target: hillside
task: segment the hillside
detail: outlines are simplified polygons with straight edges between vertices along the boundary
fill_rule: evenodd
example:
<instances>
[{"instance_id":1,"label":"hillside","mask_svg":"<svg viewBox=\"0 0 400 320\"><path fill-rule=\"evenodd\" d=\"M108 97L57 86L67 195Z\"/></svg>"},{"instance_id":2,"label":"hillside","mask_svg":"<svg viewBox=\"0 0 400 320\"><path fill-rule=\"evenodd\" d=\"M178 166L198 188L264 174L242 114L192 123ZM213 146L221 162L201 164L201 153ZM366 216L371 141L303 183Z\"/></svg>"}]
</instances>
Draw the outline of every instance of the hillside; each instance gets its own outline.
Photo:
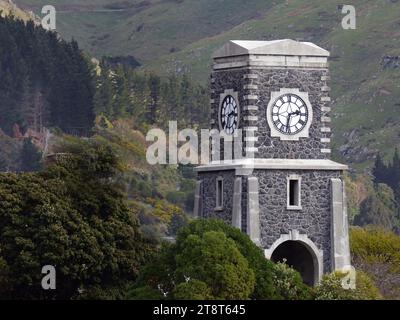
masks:
<instances>
[{"instance_id":1,"label":"hillside","mask_svg":"<svg viewBox=\"0 0 400 320\"><path fill-rule=\"evenodd\" d=\"M117 1L93 0L85 2L58 0L54 4L58 10L58 31L66 38L75 37L84 49L96 56L107 55L133 55L147 69L154 70L160 74L189 73L200 82L206 83L210 68L210 56L213 50L229 39L267 39L290 38L315 42L331 51L332 95L335 106L334 119L335 132L334 145L336 158L353 164L357 168L365 168L380 150L389 158L393 152L394 146L399 145L399 117L400 93L398 60L390 57L400 55L399 47L400 2L387 0L353 1L357 11L357 30L345 30L341 29L341 1L324 1L320 0L306 1L294 0L290 1L238 0L221 1L207 0L201 1L189 0ZM39 12L44 0L17 0L18 4ZM384 56L389 56L385 61L385 69L382 63Z\"/></svg>"},{"instance_id":2,"label":"hillside","mask_svg":"<svg viewBox=\"0 0 400 320\"><path fill-rule=\"evenodd\" d=\"M12 0L0 0L0 8L1 16L3 17L7 15L12 15L16 17L25 21L31 20L35 22L36 23L40 23L40 21L36 15L31 11L25 10L20 9Z\"/></svg>"}]
</instances>

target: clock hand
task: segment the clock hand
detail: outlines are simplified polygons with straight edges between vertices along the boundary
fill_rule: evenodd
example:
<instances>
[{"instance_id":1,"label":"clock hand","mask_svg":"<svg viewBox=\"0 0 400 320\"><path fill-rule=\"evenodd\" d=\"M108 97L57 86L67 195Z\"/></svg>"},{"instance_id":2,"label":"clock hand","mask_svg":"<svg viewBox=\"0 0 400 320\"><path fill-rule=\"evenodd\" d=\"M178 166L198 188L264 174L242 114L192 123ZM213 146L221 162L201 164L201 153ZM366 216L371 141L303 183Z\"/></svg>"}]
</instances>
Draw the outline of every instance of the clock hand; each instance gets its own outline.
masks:
<instances>
[{"instance_id":1,"label":"clock hand","mask_svg":"<svg viewBox=\"0 0 400 320\"><path fill-rule=\"evenodd\" d=\"M288 133L290 122L291 114L290 113L287 119L286 133L287 131Z\"/></svg>"},{"instance_id":2,"label":"clock hand","mask_svg":"<svg viewBox=\"0 0 400 320\"><path fill-rule=\"evenodd\" d=\"M296 111L289 114L289 116L293 115L297 115L296 116L300 114L300 112L301 111L297 110Z\"/></svg>"}]
</instances>

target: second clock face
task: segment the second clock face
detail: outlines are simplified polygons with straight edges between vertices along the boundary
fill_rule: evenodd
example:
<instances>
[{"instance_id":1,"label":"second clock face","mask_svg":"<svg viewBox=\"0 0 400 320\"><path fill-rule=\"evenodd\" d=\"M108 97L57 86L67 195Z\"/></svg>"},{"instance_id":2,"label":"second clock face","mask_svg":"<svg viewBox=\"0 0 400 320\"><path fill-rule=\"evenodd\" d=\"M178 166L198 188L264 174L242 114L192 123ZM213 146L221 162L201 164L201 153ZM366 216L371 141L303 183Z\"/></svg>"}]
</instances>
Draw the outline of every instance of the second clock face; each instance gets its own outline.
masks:
<instances>
[{"instance_id":1,"label":"second clock face","mask_svg":"<svg viewBox=\"0 0 400 320\"><path fill-rule=\"evenodd\" d=\"M224 99L221 105L220 114L220 120L221 128L228 134L233 134L237 128L238 126L239 117L238 112L238 106L236 101L234 97L230 95L227 95Z\"/></svg>"},{"instance_id":2,"label":"second clock face","mask_svg":"<svg viewBox=\"0 0 400 320\"><path fill-rule=\"evenodd\" d=\"M272 114L272 120L276 128L282 133L288 135L294 135L298 133L304 129L306 125L309 120L309 114L308 109L304 101L298 96L294 94L284 94L277 99L273 105L271 110Z\"/></svg>"}]
</instances>

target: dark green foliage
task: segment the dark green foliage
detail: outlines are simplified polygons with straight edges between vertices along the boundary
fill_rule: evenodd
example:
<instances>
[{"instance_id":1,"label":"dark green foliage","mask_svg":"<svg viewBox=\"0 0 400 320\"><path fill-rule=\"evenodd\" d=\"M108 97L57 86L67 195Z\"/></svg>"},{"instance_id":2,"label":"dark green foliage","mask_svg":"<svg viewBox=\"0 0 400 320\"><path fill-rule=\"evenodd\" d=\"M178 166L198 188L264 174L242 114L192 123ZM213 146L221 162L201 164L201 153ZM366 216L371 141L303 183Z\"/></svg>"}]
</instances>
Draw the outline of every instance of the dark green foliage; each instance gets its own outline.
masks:
<instances>
[{"instance_id":1,"label":"dark green foliage","mask_svg":"<svg viewBox=\"0 0 400 320\"><path fill-rule=\"evenodd\" d=\"M178 127L183 128L190 126L197 128L207 128L209 119L208 104L209 94L207 90L201 86L193 83L188 77L170 77L166 79L162 79L155 74L141 74L131 69L120 66L113 68L104 60L99 63L100 72L96 79L97 83L97 91L95 97L95 111L97 115L104 114L111 120L128 117L134 117L136 123L140 130L146 130L148 126L157 125L163 128L168 128L168 121L178 121Z\"/></svg>"},{"instance_id":2,"label":"dark green foliage","mask_svg":"<svg viewBox=\"0 0 400 320\"><path fill-rule=\"evenodd\" d=\"M79 134L88 132L92 125L94 119L93 108L93 99L94 89L92 85L92 72L76 42L67 42L58 38L56 33L48 32L30 22L25 23L12 17L0 18L0 94L1 98L0 103L0 129L11 135L14 124L18 124L23 130L29 127L37 131L41 130L43 126L50 127L58 127L66 131Z\"/></svg>"},{"instance_id":3,"label":"dark green foliage","mask_svg":"<svg viewBox=\"0 0 400 320\"><path fill-rule=\"evenodd\" d=\"M109 147L95 141L90 140L83 142L71 142L64 147L68 154L58 159L56 163L41 173L9 174L0 174L0 286L0 292L3 298L33 299L108 298L119 298L129 282L135 280L140 266L151 252L152 248L142 237L136 217L125 202L124 195L115 181L115 177L118 173L118 161ZM47 291L41 289L41 268L45 265L52 265L56 267L57 275L57 290ZM7 274L7 283L3 284L4 274Z\"/></svg>"},{"instance_id":4,"label":"dark green foliage","mask_svg":"<svg viewBox=\"0 0 400 320\"><path fill-rule=\"evenodd\" d=\"M396 222L395 215L396 209L396 205L393 192L390 187L384 184L378 184L375 188L375 192L362 201L360 205L360 213L356 216L354 220L354 224L359 226L374 225L380 226L389 229L389 230L394 228Z\"/></svg>"},{"instance_id":5,"label":"dark green foliage","mask_svg":"<svg viewBox=\"0 0 400 320\"><path fill-rule=\"evenodd\" d=\"M180 283L174 290L173 293L173 298L177 300L208 300L213 299L213 296L211 290L205 282L198 280L195 279Z\"/></svg>"},{"instance_id":6,"label":"dark green foliage","mask_svg":"<svg viewBox=\"0 0 400 320\"><path fill-rule=\"evenodd\" d=\"M21 171L26 172L31 172L38 171L42 169L42 165L41 160L42 160L42 156L38 149L36 147L32 142L31 139L25 139L23 145L21 153Z\"/></svg>"},{"instance_id":7,"label":"dark green foliage","mask_svg":"<svg viewBox=\"0 0 400 320\"><path fill-rule=\"evenodd\" d=\"M198 220L182 230L178 237L178 240L186 237L190 234L196 234L198 235L208 231L220 231L225 233L227 237L233 240L241 253L248 260L250 268L254 271L256 279L254 291L251 296L254 299L279 299L280 295L276 290L273 283L274 266L272 262L265 259L264 255L261 249L252 242L249 237L238 229L232 227L218 220L211 219L209 220Z\"/></svg>"},{"instance_id":8,"label":"dark green foliage","mask_svg":"<svg viewBox=\"0 0 400 320\"><path fill-rule=\"evenodd\" d=\"M397 210L397 218L400 219L400 185L400 158L399 153L397 148L396 148L391 162L389 164L385 164L379 154L378 155L375 162L375 165L372 172L373 174L375 185L380 183L384 183L388 185L394 192L396 202Z\"/></svg>"},{"instance_id":9,"label":"dark green foliage","mask_svg":"<svg viewBox=\"0 0 400 320\"><path fill-rule=\"evenodd\" d=\"M166 299L311 299L310 288L304 284L298 272L286 266L276 266L264 257L262 250L253 243L250 238L239 230L228 225L218 220L208 219L210 220L196 220L180 231L175 244L165 244L153 261L142 269L134 290L129 293L130 298L136 298L134 293L148 286L163 293Z\"/></svg>"}]
</instances>

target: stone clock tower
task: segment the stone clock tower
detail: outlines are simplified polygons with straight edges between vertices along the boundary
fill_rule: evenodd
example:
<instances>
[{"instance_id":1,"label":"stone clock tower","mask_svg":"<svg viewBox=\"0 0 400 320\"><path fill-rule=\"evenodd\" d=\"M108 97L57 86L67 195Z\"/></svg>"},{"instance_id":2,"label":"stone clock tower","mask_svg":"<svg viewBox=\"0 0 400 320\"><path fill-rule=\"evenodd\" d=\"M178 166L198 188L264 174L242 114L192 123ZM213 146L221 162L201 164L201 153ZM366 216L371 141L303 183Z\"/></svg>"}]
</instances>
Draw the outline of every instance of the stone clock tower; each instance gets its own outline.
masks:
<instances>
[{"instance_id":1,"label":"stone clock tower","mask_svg":"<svg viewBox=\"0 0 400 320\"><path fill-rule=\"evenodd\" d=\"M288 40L270 41L230 41L216 51L211 79L211 129L216 129L229 136L240 137L243 157L232 160L224 159L222 151L220 161L212 161L208 164L197 167L198 177L195 199L195 215L202 218L217 217L247 233L255 243L264 250L266 258L278 261L286 259L288 263L300 272L305 282L311 285L318 283L324 273L350 269L350 261L345 191L342 175L347 166L331 161L330 154L331 129L328 61L329 52L311 43Z\"/></svg>"}]
</instances>

